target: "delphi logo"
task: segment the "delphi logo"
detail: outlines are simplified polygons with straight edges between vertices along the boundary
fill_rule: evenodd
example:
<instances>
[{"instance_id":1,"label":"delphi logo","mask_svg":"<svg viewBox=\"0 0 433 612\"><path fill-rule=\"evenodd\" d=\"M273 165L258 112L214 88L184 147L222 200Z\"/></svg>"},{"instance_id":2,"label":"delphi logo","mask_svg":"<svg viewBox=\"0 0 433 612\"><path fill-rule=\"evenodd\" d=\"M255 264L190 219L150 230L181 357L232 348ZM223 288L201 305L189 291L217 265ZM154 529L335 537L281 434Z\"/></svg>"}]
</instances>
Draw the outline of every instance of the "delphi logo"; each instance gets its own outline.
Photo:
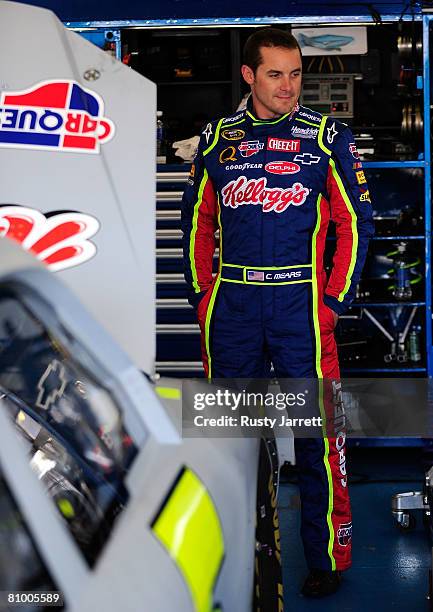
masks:
<instances>
[{"instance_id":1,"label":"delphi logo","mask_svg":"<svg viewBox=\"0 0 433 612\"><path fill-rule=\"evenodd\" d=\"M0 99L0 147L92 153L99 153L101 144L108 142L113 137L115 130L113 122L104 116L104 103L99 95L70 80L62 81L46 81L28 89L16 92L2 92Z\"/></svg>"},{"instance_id":2,"label":"delphi logo","mask_svg":"<svg viewBox=\"0 0 433 612\"><path fill-rule=\"evenodd\" d=\"M53 271L57 271L76 266L92 258L96 253L96 246L88 239L96 234L100 227L99 220L89 215L77 212L58 212L45 215L35 209L14 205L0 206L0 236L11 238L33 254Z\"/></svg>"},{"instance_id":3,"label":"delphi logo","mask_svg":"<svg viewBox=\"0 0 433 612\"><path fill-rule=\"evenodd\" d=\"M301 167L295 163L287 161L273 161L275 162L270 162L265 165L265 171L269 172L269 173L282 175L299 173Z\"/></svg>"}]
</instances>

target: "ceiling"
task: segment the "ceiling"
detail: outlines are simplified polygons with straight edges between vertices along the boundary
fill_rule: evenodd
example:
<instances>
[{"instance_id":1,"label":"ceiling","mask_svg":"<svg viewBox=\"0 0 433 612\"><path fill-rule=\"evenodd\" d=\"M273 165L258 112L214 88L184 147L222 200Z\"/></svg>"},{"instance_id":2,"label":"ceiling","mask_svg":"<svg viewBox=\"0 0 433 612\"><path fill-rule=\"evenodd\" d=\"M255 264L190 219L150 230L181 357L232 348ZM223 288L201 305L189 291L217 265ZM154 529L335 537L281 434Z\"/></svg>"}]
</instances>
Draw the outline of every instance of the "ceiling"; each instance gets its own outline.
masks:
<instances>
[{"instance_id":1,"label":"ceiling","mask_svg":"<svg viewBox=\"0 0 433 612\"><path fill-rule=\"evenodd\" d=\"M413 0L395 0L368 2L351 2L347 0L335 0L331 3L320 0L273 0L267 4L260 0L237 0L235 5L232 0L160 0L156 1L142 0L129 0L123 3L116 0L25 0L25 3L52 9L63 22L125 21L130 20L144 22L148 21L177 20L194 23L217 18L234 22L251 21L258 17L267 18L271 21L280 18L286 21L316 23L341 20L349 16L353 21L356 17L366 18L372 21L389 18L397 19L403 14L407 20L413 14L420 16L422 2ZM424 5L433 3L424 1Z\"/></svg>"}]
</instances>

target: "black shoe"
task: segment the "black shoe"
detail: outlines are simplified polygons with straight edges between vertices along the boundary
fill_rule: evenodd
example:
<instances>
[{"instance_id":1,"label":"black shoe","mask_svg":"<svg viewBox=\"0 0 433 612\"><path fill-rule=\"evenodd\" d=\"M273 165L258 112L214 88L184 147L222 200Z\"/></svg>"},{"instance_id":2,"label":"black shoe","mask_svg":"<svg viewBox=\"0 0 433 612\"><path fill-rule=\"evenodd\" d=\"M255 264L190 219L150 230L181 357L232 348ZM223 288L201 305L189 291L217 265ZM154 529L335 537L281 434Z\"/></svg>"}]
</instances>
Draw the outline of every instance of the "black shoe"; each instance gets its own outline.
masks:
<instances>
[{"instance_id":1,"label":"black shoe","mask_svg":"<svg viewBox=\"0 0 433 612\"><path fill-rule=\"evenodd\" d=\"M320 598L335 593L338 589L341 583L341 572L337 571L331 571L316 569L312 569L306 579L302 588L301 592L305 597Z\"/></svg>"}]
</instances>

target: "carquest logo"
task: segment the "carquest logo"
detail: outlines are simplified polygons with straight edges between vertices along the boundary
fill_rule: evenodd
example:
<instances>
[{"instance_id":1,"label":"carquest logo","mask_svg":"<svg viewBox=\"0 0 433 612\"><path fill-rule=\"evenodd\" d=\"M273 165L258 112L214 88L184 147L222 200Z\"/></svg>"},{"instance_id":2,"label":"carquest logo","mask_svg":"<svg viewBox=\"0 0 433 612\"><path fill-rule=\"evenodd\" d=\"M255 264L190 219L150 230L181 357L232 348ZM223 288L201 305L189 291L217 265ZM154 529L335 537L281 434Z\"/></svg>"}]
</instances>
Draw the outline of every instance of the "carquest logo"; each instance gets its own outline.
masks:
<instances>
[{"instance_id":1,"label":"carquest logo","mask_svg":"<svg viewBox=\"0 0 433 612\"><path fill-rule=\"evenodd\" d=\"M265 171L274 174L282 175L293 174L300 172L300 166L295 163L287 161L276 161L274 162L270 162L265 165Z\"/></svg>"},{"instance_id":2,"label":"carquest logo","mask_svg":"<svg viewBox=\"0 0 433 612\"><path fill-rule=\"evenodd\" d=\"M245 137L245 132L242 130L238 129L226 129L221 132L222 137L227 140L239 140Z\"/></svg>"},{"instance_id":3,"label":"carquest logo","mask_svg":"<svg viewBox=\"0 0 433 612\"><path fill-rule=\"evenodd\" d=\"M76 152L99 154L101 145L111 140L115 132L115 127L112 121L104 115L104 102L97 93L83 87L77 82L70 80L43 81L28 89L20 91L3 91L0 96L0 147Z\"/></svg>"}]
</instances>

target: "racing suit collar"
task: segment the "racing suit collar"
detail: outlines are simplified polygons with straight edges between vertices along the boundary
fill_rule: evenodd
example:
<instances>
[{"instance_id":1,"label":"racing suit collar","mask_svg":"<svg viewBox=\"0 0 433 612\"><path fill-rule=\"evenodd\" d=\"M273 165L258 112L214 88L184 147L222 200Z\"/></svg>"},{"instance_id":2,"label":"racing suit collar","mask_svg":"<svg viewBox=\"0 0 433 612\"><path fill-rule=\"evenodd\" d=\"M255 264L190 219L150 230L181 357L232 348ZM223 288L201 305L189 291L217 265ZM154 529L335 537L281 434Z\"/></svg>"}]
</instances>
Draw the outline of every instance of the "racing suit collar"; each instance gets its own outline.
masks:
<instances>
[{"instance_id":1,"label":"racing suit collar","mask_svg":"<svg viewBox=\"0 0 433 612\"><path fill-rule=\"evenodd\" d=\"M247 101L246 111L246 115L255 126L261 125L266 126L276 125L286 120L289 121L293 118L294 114L299 111L299 103L298 101L292 111L281 116L282 117L267 119L262 119L255 117L254 112L252 101L252 96L250 96Z\"/></svg>"}]
</instances>

